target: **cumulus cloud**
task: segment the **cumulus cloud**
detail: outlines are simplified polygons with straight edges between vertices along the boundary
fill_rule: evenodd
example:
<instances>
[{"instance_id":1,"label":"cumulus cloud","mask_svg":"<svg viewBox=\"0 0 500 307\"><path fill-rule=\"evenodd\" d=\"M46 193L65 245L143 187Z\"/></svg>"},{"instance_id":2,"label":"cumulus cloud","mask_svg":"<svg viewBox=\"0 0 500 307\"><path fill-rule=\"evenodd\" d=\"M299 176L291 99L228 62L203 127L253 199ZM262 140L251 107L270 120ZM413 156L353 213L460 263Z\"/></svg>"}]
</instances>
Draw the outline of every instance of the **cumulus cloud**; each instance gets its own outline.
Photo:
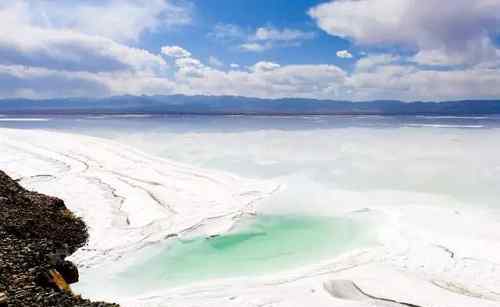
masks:
<instances>
[{"instance_id":1,"label":"cumulus cloud","mask_svg":"<svg viewBox=\"0 0 500 307\"><path fill-rule=\"evenodd\" d=\"M363 72L370 71L376 68L394 63L401 59L399 56L391 54L369 54L364 57L360 58L356 63L355 68L355 72Z\"/></svg>"},{"instance_id":2,"label":"cumulus cloud","mask_svg":"<svg viewBox=\"0 0 500 307\"><path fill-rule=\"evenodd\" d=\"M142 49L131 48L108 39L64 30L48 30L19 26L13 33L10 28L0 27L0 64L22 65L36 67L42 67L59 70L101 72L131 69L138 70L147 69L156 70L166 66L166 62L160 57Z\"/></svg>"},{"instance_id":3,"label":"cumulus cloud","mask_svg":"<svg viewBox=\"0 0 500 307\"><path fill-rule=\"evenodd\" d=\"M207 66L195 58L184 58L176 60L177 71L173 83L175 92L187 94L234 95L274 98L283 97L296 97L349 100L398 99L407 101L416 100L446 100L464 98L492 98L500 96L500 88L494 85L500 81L500 75L496 69L484 68L474 68L448 71L440 70L423 70L398 55L392 54L368 54L356 62L354 70L349 73L334 65L283 65L268 61L260 61L244 70L233 67L228 72Z\"/></svg>"},{"instance_id":4,"label":"cumulus cloud","mask_svg":"<svg viewBox=\"0 0 500 307\"><path fill-rule=\"evenodd\" d=\"M415 50L418 54L414 59L421 64L475 64L498 55L491 38L497 33L500 22L498 15L500 8L500 2L492 0L458 0L445 4L439 0L427 0L424 6L420 0L341 0L322 4L314 7L309 11L309 15L314 19L320 28L332 35L350 39L361 45L398 45Z\"/></svg>"},{"instance_id":5,"label":"cumulus cloud","mask_svg":"<svg viewBox=\"0 0 500 307\"><path fill-rule=\"evenodd\" d=\"M121 42L137 40L141 34L147 31L155 31L161 28L169 28L174 26L185 25L191 23L191 7L187 4L182 5L178 2L174 3L169 0L150 0L146 1L132 0L73 1L57 1L43 0L39 1L17 0L15 5L23 10L25 19L35 26L50 29L58 29L63 28L77 32L105 37Z\"/></svg>"},{"instance_id":6,"label":"cumulus cloud","mask_svg":"<svg viewBox=\"0 0 500 307\"><path fill-rule=\"evenodd\" d=\"M79 32L71 28L58 28L54 25L48 26L33 17L32 7L35 2L21 1L3 3L0 7L0 64L3 68L4 96L19 95L29 93L29 87L34 92L40 93L40 97L48 94L73 96L100 95L113 92L104 79L111 74L115 75L120 73L133 74L162 74L169 67L163 58L144 49L134 48L115 41L107 37ZM50 4L42 1L36 4L42 8ZM65 89L61 84L70 84L70 80L72 84ZM41 90L42 86L44 79L46 90Z\"/></svg>"},{"instance_id":7,"label":"cumulus cloud","mask_svg":"<svg viewBox=\"0 0 500 307\"><path fill-rule=\"evenodd\" d=\"M186 68L201 68L205 66L197 59L188 57L186 58L180 58L175 61L176 65L181 69Z\"/></svg>"},{"instance_id":8,"label":"cumulus cloud","mask_svg":"<svg viewBox=\"0 0 500 307\"><path fill-rule=\"evenodd\" d=\"M347 100L399 99L407 101L416 100L445 100L475 98L494 98L500 96L500 88L496 85L500 80L500 75L496 69L476 68L449 71L439 70L422 70L415 66L400 63L399 57L395 55L369 55L359 63L353 72L349 73L334 65L281 65L277 63L262 61L253 65L247 70L235 70L223 71L207 67L198 61L187 60L179 68L174 81L176 92L187 94L228 95L237 95L272 98L285 97L294 97Z\"/></svg>"},{"instance_id":9,"label":"cumulus cloud","mask_svg":"<svg viewBox=\"0 0 500 307\"><path fill-rule=\"evenodd\" d=\"M344 85L346 91L350 93L350 99L359 100L385 99L418 100L441 100L475 98L497 98L500 92L493 84L499 80L500 52L492 38L498 35L500 2L495 0L457 0L452 3L444 3L438 0L427 0L424 6L419 0L338 0L318 5L309 10L309 14L321 29L334 36L345 38L362 47L382 47L392 50L392 53L368 54L357 61L353 71L347 75ZM398 50L406 51L399 54Z\"/></svg>"},{"instance_id":10,"label":"cumulus cloud","mask_svg":"<svg viewBox=\"0 0 500 307\"><path fill-rule=\"evenodd\" d=\"M177 58L184 58L192 56L190 55L192 54L188 51L178 46L164 46L160 48L162 53L163 54L170 57Z\"/></svg>"},{"instance_id":11,"label":"cumulus cloud","mask_svg":"<svg viewBox=\"0 0 500 307\"><path fill-rule=\"evenodd\" d=\"M0 9L0 64L7 65L20 65L57 70L72 71L103 72L110 71L137 70L159 71L167 67L166 62L159 56L142 49L129 47L104 37L86 34L66 29L54 29L38 27L26 20L26 7L21 1L13 5L6 5Z\"/></svg>"},{"instance_id":12,"label":"cumulus cloud","mask_svg":"<svg viewBox=\"0 0 500 307\"><path fill-rule=\"evenodd\" d=\"M398 55L399 48L386 48L384 54L367 52L348 70L330 64L293 65L262 60L245 68L234 63L226 66L215 54L204 63L193 53L180 46L163 46L159 54L133 46L143 33L189 22L188 9L166 0L139 1L135 0L122 0L86 1L74 3L75 11L69 11L69 5L46 1L20 1L0 3L0 97L26 97L39 98L69 96L101 96L121 94L167 94L172 93L255 96L272 98L285 97L361 100L383 99L426 100L478 98L498 98L500 94L500 53L493 40L499 25L496 15L499 5L497 0L457 1L452 5L440 5L440 10L431 9L437 0L429 0L430 5L418 6L416 0L339 0L314 7L309 13L323 30L333 35L344 37L361 46L403 47L406 52ZM217 25L210 37L228 42L244 50L255 52L277 47L294 46L314 37L313 33L290 28L260 27L256 29L243 29L234 25ZM341 57L349 57L350 51L342 50L337 54ZM95 28L89 17L95 13ZM130 20L122 20L126 14L131 14ZM165 20L170 13L178 17ZM86 16L82 22L79 16Z\"/></svg>"},{"instance_id":13,"label":"cumulus cloud","mask_svg":"<svg viewBox=\"0 0 500 307\"><path fill-rule=\"evenodd\" d=\"M348 77L345 84L346 88L350 88L352 93L352 99L357 100L390 99L398 99L406 101L419 100L428 100L432 101L464 99L491 99L498 98L500 94L500 87L493 85L500 82L500 75L496 69L470 68L458 70L423 70L411 65L392 64L380 65L368 71L357 71Z\"/></svg>"},{"instance_id":14,"label":"cumulus cloud","mask_svg":"<svg viewBox=\"0 0 500 307\"><path fill-rule=\"evenodd\" d=\"M342 58L351 58L354 56L347 50L341 50L336 52L337 57Z\"/></svg>"},{"instance_id":15,"label":"cumulus cloud","mask_svg":"<svg viewBox=\"0 0 500 307\"><path fill-rule=\"evenodd\" d=\"M262 61L253 65L250 69L255 72L262 72L271 71L280 67L281 67L279 64L271 62L263 61Z\"/></svg>"},{"instance_id":16,"label":"cumulus cloud","mask_svg":"<svg viewBox=\"0 0 500 307\"><path fill-rule=\"evenodd\" d=\"M95 79L93 75L88 73L62 72L55 71L42 68L28 68L24 66L12 65L0 65L0 97L22 97L38 99L42 98L75 96L86 97L90 93L94 96L105 96L111 93L110 89L100 81Z\"/></svg>"},{"instance_id":17,"label":"cumulus cloud","mask_svg":"<svg viewBox=\"0 0 500 307\"><path fill-rule=\"evenodd\" d=\"M342 84L345 79L346 75L340 68L332 65L292 65L282 66L276 63L268 62L259 62L252 66L248 71L238 70L223 71L201 67L197 72L196 79L179 73L176 79L179 89L182 93L189 94L236 95L259 97L298 97L321 98L332 97L341 91Z\"/></svg>"}]
</instances>

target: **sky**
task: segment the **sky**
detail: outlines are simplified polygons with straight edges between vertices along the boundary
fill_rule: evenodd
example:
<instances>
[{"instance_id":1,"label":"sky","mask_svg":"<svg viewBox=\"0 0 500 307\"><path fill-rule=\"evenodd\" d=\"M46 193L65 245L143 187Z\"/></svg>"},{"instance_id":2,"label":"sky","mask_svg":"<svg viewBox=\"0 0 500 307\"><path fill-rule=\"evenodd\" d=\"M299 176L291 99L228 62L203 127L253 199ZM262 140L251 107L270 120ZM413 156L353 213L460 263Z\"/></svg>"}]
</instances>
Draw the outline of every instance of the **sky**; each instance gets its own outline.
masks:
<instances>
[{"instance_id":1,"label":"sky","mask_svg":"<svg viewBox=\"0 0 500 307\"><path fill-rule=\"evenodd\" d=\"M171 94L236 95L267 98L296 97L355 101L385 99L436 101L470 99L500 99L500 0L174 0L5 0L0 2L0 98L103 97L117 95L167 95Z\"/></svg>"}]
</instances>

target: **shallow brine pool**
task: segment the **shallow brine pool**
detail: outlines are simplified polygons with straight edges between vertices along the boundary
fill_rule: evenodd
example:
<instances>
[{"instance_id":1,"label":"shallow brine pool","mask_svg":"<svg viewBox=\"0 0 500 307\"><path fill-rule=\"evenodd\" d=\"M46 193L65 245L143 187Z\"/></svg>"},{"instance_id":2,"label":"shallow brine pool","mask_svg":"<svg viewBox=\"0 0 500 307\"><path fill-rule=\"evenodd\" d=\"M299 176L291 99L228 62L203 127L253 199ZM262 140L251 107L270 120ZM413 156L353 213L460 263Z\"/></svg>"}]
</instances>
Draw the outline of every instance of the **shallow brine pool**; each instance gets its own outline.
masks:
<instances>
[{"instance_id":1,"label":"shallow brine pool","mask_svg":"<svg viewBox=\"0 0 500 307\"><path fill-rule=\"evenodd\" d=\"M190 283L203 282L211 279L255 276L274 273L287 270L333 258L337 255L361 247L374 243L374 229L354 218L298 216L299 215L262 215L242 222L234 232L210 238L200 237L187 240L173 239L164 245L143 250L133 263L124 270L112 276L106 276L105 271L93 272L91 277L82 277L83 281L100 279L104 283L113 287L104 289L83 283L78 284L76 288L85 289L86 294L97 298L102 290L107 296L111 293L126 293L130 295L139 295L151 290L182 286Z\"/></svg>"}]
</instances>

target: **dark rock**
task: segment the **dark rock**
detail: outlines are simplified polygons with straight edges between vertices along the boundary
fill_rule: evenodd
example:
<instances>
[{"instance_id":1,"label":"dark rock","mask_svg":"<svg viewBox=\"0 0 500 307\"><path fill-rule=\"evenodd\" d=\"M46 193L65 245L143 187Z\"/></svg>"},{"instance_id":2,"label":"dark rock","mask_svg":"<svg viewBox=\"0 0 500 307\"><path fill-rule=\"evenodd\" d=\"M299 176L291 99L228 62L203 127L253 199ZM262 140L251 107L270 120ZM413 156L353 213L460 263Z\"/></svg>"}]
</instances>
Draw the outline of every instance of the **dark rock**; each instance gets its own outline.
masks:
<instances>
[{"instance_id":1,"label":"dark rock","mask_svg":"<svg viewBox=\"0 0 500 307\"><path fill-rule=\"evenodd\" d=\"M57 291L61 291L69 293L71 293L71 290L68 284L64 278L57 270L52 269L47 271L42 272L37 276L36 281L40 286L47 288L51 288Z\"/></svg>"},{"instance_id":2,"label":"dark rock","mask_svg":"<svg viewBox=\"0 0 500 307\"><path fill-rule=\"evenodd\" d=\"M55 290L66 290L66 286L69 290L68 284L71 283L67 281L63 274L56 269L50 269L48 270L42 270L36 275L35 279L35 283L39 286L45 288L51 288ZM78 272L76 268L72 263L68 261L73 267L76 271L77 276Z\"/></svg>"},{"instance_id":3,"label":"dark rock","mask_svg":"<svg viewBox=\"0 0 500 307\"><path fill-rule=\"evenodd\" d=\"M52 279L50 275L48 270L40 270L42 271L38 272L34 280L37 285L45 288L49 288L52 287Z\"/></svg>"},{"instance_id":4,"label":"dark rock","mask_svg":"<svg viewBox=\"0 0 500 307\"><path fill-rule=\"evenodd\" d=\"M67 283L71 284L75 283L79 281L79 273L77 268L71 261L63 260L59 261L56 265L56 270L60 273Z\"/></svg>"},{"instance_id":5,"label":"dark rock","mask_svg":"<svg viewBox=\"0 0 500 307\"><path fill-rule=\"evenodd\" d=\"M72 294L68 284L78 281L79 277L78 271L75 265L64 259L69 255L85 244L88 235L86 227L82 220L76 217L67 209L62 200L34 192L27 191L0 170L0 307L8 306L39 307L51 306L56 307L110 307L119 305L104 303L95 303Z\"/></svg>"},{"instance_id":6,"label":"dark rock","mask_svg":"<svg viewBox=\"0 0 500 307\"><path fill-rule=\"evenodd\" d=\"M8 305L8 297L6 293L0 292L0 307L7 307Z\"/></svg>"}]
</instances>

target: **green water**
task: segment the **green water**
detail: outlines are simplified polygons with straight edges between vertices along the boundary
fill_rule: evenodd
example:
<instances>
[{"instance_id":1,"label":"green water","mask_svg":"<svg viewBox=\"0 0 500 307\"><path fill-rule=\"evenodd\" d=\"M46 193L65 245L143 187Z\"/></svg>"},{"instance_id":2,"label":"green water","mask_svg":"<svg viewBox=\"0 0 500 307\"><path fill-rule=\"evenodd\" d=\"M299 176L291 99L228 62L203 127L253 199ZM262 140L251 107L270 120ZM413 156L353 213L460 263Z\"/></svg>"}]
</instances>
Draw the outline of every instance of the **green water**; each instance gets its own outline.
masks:
<instances>
[{"instance_id":1,"label":"green water","mask_svg":"<svg viewBox=\"0 0 500 307\"><path fill-rule=\"evenodd\" d=\"M326 259L330 259L343 252L370 243L370 237L367 227L346 218L313 217L295 216L259 216L247 226L237 232L212 238L198 238L187 241L178 240L143 262L135 264L125 272L120 273L120 279L133 281L135 290L139 284L148 288L165 287L214 278L233 277L264 274L285 270Z\"/></svg>"}]
</instances>

